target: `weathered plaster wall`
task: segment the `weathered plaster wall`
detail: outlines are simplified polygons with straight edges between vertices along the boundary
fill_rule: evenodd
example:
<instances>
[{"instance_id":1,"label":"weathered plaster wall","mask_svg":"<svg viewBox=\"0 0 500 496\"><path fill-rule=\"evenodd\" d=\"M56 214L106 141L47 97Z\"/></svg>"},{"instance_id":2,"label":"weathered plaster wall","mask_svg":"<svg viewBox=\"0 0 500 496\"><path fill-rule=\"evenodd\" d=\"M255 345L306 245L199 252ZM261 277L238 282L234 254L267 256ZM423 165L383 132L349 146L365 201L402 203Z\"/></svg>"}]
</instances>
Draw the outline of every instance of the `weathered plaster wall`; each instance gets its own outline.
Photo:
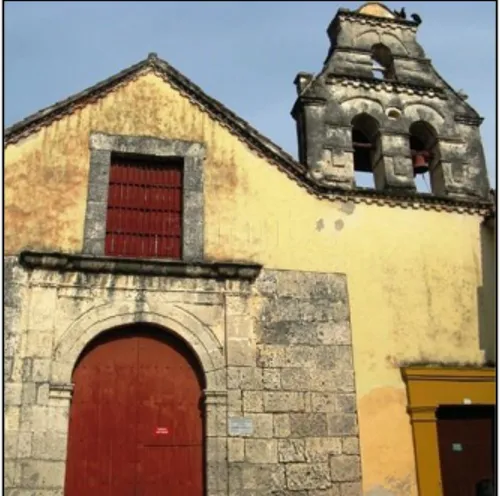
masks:
<instances>
[{"instance_id":1,"label":"weathered plaster wall","mask_svg":"<svg viewBox=\"0 0 500 496\"><path fill-rule=\"evenodd\" d=\"M496 307L497 297L496 276L497 272L496 253L496 219L491 218L481 226L480 236L481 242L482 278L482 286L478 288L479 316L479 325L480 347L485 350L486 360L496 364L496 355L497 317Z\"/></svg>"},{"instance_id":2,"label":"weathered plaster wall","mask_svg":"<svg viewBox=\"0 0 500 496\"><path fill-rule=\"evenodd\" d=\"M6 331L20 338L7 355L11 363L5 388L6 490L12 496L27 496L33 494L61 495L64 479L71 373L79 354L96 335L115 326L139 321L158 324L177 333L188 342L198 356L206 375L207 443L207 483L209 496L292 494L327 494L353 496L360 494L360 462L346 276L288 271L264 271L255 284L245 282L68 273L35 270L28 273L10 263L10 273L20 270L18 287L25 292L24 305L19 313L22 324ZM231 419L244 416L253 422L252 431L239 435L230 429Z\"/></svg>"},{"instance_id":3,"label":"weathered plaster wall","mask_svg":"<svg viewBox=\"0 0 500 496\"><path fill-rule=\"evenodd\" d=\"M149 74L16 145L7 146L5 171L6 191L6 251L11 254L26 247L79 252L82 247L89 156L88 137L90 130L121 134L137 134L205 142L207 146L205 165L205 255L210 259L254 260L267 268L346 274L349 286L365 494L415 495L414 461L410 427L405 408L405 392L399 369L400 362L461 362L480 363L483 359L478 330L478 290L482 285L483 274L480 237L480 217L472 215L320 200L312 196L248 148L155 75Z\"/></svg>"}]
</instances>

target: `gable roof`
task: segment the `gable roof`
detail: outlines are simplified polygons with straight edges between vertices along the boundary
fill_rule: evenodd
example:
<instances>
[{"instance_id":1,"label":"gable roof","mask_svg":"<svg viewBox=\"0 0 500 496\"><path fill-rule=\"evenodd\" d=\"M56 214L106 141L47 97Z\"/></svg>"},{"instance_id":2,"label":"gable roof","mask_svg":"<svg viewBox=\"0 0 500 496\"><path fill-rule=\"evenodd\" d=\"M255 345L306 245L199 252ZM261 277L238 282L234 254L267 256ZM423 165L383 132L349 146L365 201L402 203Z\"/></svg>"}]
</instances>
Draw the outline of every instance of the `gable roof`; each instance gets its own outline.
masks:
<instances>
[{"instance_id":1,"label":"gable roof","mask_svg":"<svg viewBox=\"0 0 500 496\"><path fill-rule=\"evenodd\" d=\"M49 125L57 119L72 112L88 102L104 96L116 86L129 80L150 68L200 105L215 118L227 126L253 149L274 161L278 161L294 174L303 175L306 171L305 167L293 159L293 157L260 133L248 123L218 101L208 95L199 87L165 61L161 59L154 53L150 53L147 58L107 79L100 82L83 91L43 109L29 116L6 129L4 133L4 145L14 143L43 127Z\"/></svg>"},{"instance_id":2,"label":"gable roof","mask_svg":"<svg viewBox=\"0 0 500 496\"><path fill-rule=\"evenodd\" d=\"M215 99L209 96L199 87L165 61L159 58L156 53L150 53L147 58L85 90L41 110L5 129L4 134L4 146L15 143L66 115L91 102L103 97L117 86L133 79L150 69L193 101L260 155L267 159L310 193L318 197L333 200L339 200L363 203L437 210L456 211L472 214L487 211L491 208L491 202L480 200L462 200L446 197L438 197L431 194L390 191L384 191L358 187L353 190L346 190L342 188L320 185L309 176L307 167L299 162L272 141L261 134L247 122Z\"/></svg>"}]
</instances>

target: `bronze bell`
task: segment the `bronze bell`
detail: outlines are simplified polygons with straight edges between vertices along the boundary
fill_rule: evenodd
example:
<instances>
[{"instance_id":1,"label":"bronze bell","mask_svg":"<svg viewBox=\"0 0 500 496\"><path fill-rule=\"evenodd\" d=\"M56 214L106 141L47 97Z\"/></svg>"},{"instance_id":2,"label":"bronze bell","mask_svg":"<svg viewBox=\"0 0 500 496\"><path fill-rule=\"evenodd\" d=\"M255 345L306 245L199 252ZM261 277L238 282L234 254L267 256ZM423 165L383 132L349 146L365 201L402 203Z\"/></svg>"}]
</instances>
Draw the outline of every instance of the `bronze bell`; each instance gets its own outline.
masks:
<instances>
[{"instance_id":1,"label":"bronze bell","mask_svg":"<svg viewBox=\"0 0 500 496\"><path fill-rule=\"evenodd\" d=\"M429 171L429 165L428 161L429 153L425 151L417 152L413 155L413 161L414 177L418 174L423 174Z\"/></svg>"}]
</instances>

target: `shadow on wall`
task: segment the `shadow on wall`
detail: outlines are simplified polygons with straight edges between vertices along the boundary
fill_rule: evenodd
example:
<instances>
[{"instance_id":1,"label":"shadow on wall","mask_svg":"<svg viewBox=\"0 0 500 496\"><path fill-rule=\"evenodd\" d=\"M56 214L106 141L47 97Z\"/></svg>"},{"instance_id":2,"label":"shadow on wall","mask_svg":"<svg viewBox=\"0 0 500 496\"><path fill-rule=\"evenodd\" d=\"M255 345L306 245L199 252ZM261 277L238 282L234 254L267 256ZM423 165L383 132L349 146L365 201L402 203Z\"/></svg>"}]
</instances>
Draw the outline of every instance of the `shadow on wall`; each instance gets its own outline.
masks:
<instances>
[{"instance_id":1,"label":"shadow on wall","mask_svg":"<svg viewBox=\"0 0 500 496\"><path fill-rule=\"evenodd\" d=\"M478 301L479 337L480 349L484 351L485 359L488 364L496 364L496 283L495 279L496 269L496 256L495 244L496 218L491 218L481 224L480 229L482 277L483 285L478 288Z\"/></svg>"}]
</instances>

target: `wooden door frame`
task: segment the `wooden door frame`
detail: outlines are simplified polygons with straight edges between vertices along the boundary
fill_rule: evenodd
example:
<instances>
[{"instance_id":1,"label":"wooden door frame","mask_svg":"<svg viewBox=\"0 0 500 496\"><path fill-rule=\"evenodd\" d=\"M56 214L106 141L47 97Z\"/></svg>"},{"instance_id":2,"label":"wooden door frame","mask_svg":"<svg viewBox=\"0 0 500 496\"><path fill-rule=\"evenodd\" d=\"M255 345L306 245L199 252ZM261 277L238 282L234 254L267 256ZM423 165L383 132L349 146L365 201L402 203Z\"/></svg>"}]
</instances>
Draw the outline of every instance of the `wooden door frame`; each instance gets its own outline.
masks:
<instances>
[{"instance_id":1,"label":"wooden door frame","mask_svg":"<svg viewBox=\"0 0 500 496\"><path fill-rule=\"evenodd\" d=\"M460 405L469 404L496 405L496 370L492 368L449 368L427 367L404 367L401 372L407 387L408 405L407 409L411 419L416 466L418 489L421 496L433 495L442 496L442 488L437 427L436 411L439 405Z\"/></svg>"}]
</instances>

